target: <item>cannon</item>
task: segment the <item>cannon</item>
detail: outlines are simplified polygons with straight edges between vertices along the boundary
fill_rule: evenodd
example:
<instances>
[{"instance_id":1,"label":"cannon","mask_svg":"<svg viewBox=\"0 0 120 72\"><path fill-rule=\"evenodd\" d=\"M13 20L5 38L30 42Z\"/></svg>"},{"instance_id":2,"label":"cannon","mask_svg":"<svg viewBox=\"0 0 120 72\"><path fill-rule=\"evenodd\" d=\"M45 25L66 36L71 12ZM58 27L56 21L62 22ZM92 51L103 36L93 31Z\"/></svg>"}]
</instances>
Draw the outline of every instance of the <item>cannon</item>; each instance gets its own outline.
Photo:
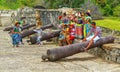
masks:
<instances>
[{"instance_id":1,"label":"cannon","mask_svg":"<svg viewBox=\"0 0 120 72\"><path fill-rule=\"evenodd\" d=\"M52 49L48 49L46 55L42 55L42 59L44 60L48 59L47 60L51 61L55 61L60 59L63 58L70 56L71 56L78 53L86 51L83 49L86 48L89 42L89 41L86 42L82 42L78 43L65 46L64 46L57 48ZM102 38L97 41L97 42L92 44L89 49L92 48L100 46L104 44L111 43L115 42L114 41L114 37L110 36L109 36Z\"/></svg>"},{"instance_id":2,"label":"cannon","mask_svg":"<svg viewBox=\"0 0 120 72\"><path fill-rule=\"evenodd\" d=\"M24 27L21 27L22 30L30 28L36 26L36 24L30 24L32 25L26 24L24 25L22 26ZM13 27L7 27L2 31L9 31L13 29Z\"/></svg>"},{"instance_id":3,"label":"cannon","mask_svg":"<svg viewBox=\"0 0 120 72\"><path fill-rule=\"evenodd\" d=\"M22 39L23 38L30 35L37 33L36 32L32 30L30 30L23 32L21 35ZM48 24L50 25L46 25L40 28L40 29L44 30L50 28L54 27L53 26L53 24Z\"/></svg>"},{"instance_id":4,"label":"cannon","mask_svg":"<svg viewBox=\"0 0 120 72\"><path fill-rule=\"evenodd\" d=\"M57 31L53 32L45 34L42 35L41 41L50 39L51 38L58 37L60 33L60 31ZM33 36L32 37L31 35L30 40L27 41L32 43L30 44L35 44L37 39L37 36L35 35Z\"/></svg>"},{"instance_id":5,"label":"cannon","mask_svg":"<svg viewBox=\"0 0 120 72\"><path fill-rule=\"evenodd\" d=\"M36 26L36 24L33 24L29 25L24 25L21 29L23 30Z\"/></svg>"}]
</instances>

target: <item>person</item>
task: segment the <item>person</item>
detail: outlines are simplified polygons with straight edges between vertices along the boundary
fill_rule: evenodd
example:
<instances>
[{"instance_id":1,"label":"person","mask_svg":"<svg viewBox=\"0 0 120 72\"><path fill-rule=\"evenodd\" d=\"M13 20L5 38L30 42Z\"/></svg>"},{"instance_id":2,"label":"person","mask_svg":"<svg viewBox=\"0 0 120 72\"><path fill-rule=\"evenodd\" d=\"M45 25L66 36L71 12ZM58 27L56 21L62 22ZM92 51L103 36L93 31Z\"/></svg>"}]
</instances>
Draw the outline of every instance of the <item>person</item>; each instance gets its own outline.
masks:
<instances>
[{"instance_id":1,"label":"person","mask_svg":"<svg viewBox=\"0 0 120 72\"><path fill-rule=\"evenodd\" d=\"M33 31L37 32L37 39L36 40L38 45L42 45L41 39L42 37L42 29L37 29Z\"/></svg>"},{"instance_id":2,"label":"person","mask_svg":"<svg viewBox=\"0 0 120 72\"><path fill-rule=\"evenodd\" d=\"M100 27L97 27L95 22L92 22L91 27L92 25L92 27L89 33L88 33L87 37L84 38L83 41L89 41L89 43L85 49L85 51L88 50L90 46L94 43L96 43L96 41L98 41L101 37L101 31Z\"/></svg>"},{"instance_id":3,"label":"person","mask_svg":"<svg viewBox=\"0 0 120 72\"><path fill-rule=\"evenodd\" d=\"M67 25L69 24L69 19L66 13L63 13L62 20L61 18L62 22L63 23Z\"/></svg>"},{"instance_id":4,"label":"person","mask_svg":"<svg viewBox=\"0 0 120 72\"><path fill-rule=\"evenodd\" d=\"M90 12L86 12L85 20L89 19L90 23L92 23L92 18Z\"/></svg>"},{"instance_id":5,"label":"person","mask_svg":"<svg viewBox=\"0 0 120 72\"><path fill-rule=\"evenodd\" d=\"M88 18L85 23L83 27L84 27L83 31L84 33L84 37L86 37L90 31L91 28L90 19Z\"/></svg>"},{"instance_id":6,"label":"person","mask_svg":"<svg viewBox=\"0 0 120 72\"><path fill-rule=\"evenodd\" d=\"M17 45L22 44L22 39L20 35L21 31L21 29L19 25L19 22L16 22L14 28L13 26L13 30L10 31L11 35L10 35L12 38L12 43L14 48L15 46L18 47L20 47Z\"/></svg>"},{"instance_id":7,"label":"person","mask_svg":"<svg viewBox=\"0 0 120 72\"><path fill-rule=\"evenodd\" d=\"M39 29L42 27L42 23L41 20L37 20L36 25L36 27L34 31L37 32L37 37L36 42L37 40L37 44L42 45L41 39L42 35L42 29Z\"/></svg>"},{"instance_id":8,"label":"person","mask_svg":"<svg viewBox=\"0 0 120 72\"><path fill-rule=\"evenodd\" d=\"M36 29L40 29L42 26L42 22L39 20L37 20L36 25Z\"/></svg>"},{"instance_id":9,"label":"person","mask_svg":"<svg viewBox=\"0 0 120 72\"><path fill-rule=\"evenodd\" d=\"M60 32L59 39L59 46L64 46L65 39L64 35L64 31L63 30Z\"/></svg>"},{"instance_id":10,"label":"person","mask_svg":"<svg viewBox=\"0 0 120 72\"><path fill-rule=\"evenodd\" d=\"M72 44L74 42L75 36L75 28L74 24L70 24L69 27L69 36L68 41L67 39L68 44Z\"/></svg>"},{"instance_id":11,"label":"person","mask_svg":"<svg viewBox=\"0 0 120 72\"><path fill-rule=\"evenodd\" d=\"M78 15L76 21L76 36L78 39L82 39L83 37L82 27L83 23L82 25L83 22L81 17L81 13L78 13Z\"/></svg>"}]
</instances>

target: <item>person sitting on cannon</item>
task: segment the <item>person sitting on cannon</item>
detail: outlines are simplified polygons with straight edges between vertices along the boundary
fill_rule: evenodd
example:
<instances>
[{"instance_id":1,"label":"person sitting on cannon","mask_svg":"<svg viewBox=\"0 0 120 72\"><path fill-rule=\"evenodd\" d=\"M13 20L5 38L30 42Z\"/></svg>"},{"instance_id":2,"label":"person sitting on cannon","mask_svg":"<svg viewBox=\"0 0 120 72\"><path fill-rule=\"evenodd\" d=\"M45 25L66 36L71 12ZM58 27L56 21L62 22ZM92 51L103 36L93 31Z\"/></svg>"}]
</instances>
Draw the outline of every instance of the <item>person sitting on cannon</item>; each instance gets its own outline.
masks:
<instances>
[{"instance_id":1,"label":"person sitting on cannon","mask_svg":"<svg viewBox=\"0 0 120 72\"><path fill-rule=\"evenodd\" d=\"M36 25L36 27L34 31L37 33L37 39L36 40L38 45L42 45L41 39L42 37L42 29L40 29L42 26L42 24L40 20L37 20Z\"/></svg>"},{"instance_id":2,"label":"person sitting on cannon","mask_svg":"<svg viewBox=\"0 0 120 72\"><path fill-rule=\"evenodd\" d=\"M95 22L92 22L91 27L92 27L90 31L87 36L82 40L85 41L89 41L89 43L85 49L84 48L85 51L89 49L89 48L94 42L95 44L97 40L98 41L101 37L101 31L100 27L97 27Z\"/></svg>"}]
</instances>

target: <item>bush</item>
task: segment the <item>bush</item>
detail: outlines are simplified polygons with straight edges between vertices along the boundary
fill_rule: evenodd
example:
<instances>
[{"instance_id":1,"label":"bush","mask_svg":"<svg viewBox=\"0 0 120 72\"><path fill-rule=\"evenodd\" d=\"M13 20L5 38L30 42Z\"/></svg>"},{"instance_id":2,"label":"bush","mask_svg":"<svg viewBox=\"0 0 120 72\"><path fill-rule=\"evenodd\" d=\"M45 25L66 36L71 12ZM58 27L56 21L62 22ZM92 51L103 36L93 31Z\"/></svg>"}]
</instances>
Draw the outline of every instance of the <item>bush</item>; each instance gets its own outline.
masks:
<instances>
[{"instance_id":1,"label":"bush","mask_svg":"<svg viewBox=\"0 0 120 72\"><path fill-rule=\"evenodd\" d=\"M113 14L113 12L111 7L109 6L111 5L105 4L107 5L103 8L104 10L103 9L104 14L103 12L104 16L114 15Z\"/></svg>"},{"instance_id":2,"label":"bush","mask_svg":"<svg viewBox=\"0 0 120 72\"><path fill-rule=\"evenodd\" d=\"M120 5L119 5L115 7L113 11L113 15L119 17L120 17Z\"/></svg>"}]
</instances>

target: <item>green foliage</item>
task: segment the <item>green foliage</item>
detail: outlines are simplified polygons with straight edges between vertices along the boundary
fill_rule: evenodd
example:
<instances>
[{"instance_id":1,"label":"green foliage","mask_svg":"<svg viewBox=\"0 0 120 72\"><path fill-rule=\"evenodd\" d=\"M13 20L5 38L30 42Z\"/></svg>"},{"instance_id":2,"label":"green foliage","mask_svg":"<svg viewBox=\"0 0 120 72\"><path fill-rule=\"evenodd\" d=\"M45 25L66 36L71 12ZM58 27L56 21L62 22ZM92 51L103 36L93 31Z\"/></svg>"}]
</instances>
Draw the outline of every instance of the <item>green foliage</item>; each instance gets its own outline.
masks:
<instances>
[{"instance_id":1,"label":"green foliage","mask_svg":"<svg viewBox=\"0 0 120 72\"><path fill-rule=\"evenodd\" d=\"M23 6L27 6L31 7L34 6L35 2L35 0L0 0L0 9L16 9Z\"/></svg>"},{"instance_id":2,"label":"green foliage","mask_svg":"<svg viewBox=\"0 0 120 72\"><path fill-rule=\"evenodd\" d=\"M118 6L120 6L120 0L98 0L97 3L99 7L100 7L102 11L104 16L111 16L109 15L119 16L117 15L113 15L116 13L113 13L115 9L115 11L116 11L115 7L116 9L116 6L119 11ZM98 1L99 1L99 2L98 3Z\"/></svg>"},{"instance_id":3,"label":"green foliage","mask_svg":"<svg viewBox=\"0 0 120 72\"><path fill-rule=\"evenodd\" d=\"M103 8L104 10L104 15L107 16L112 15L113 14L112 7L111 9L110 5L106 4L107 5Z\"/></svg>"},{"instance_id":4,"label":"green foliage","mask_svg":"<svg viewBox=\"0 0 120 72\"><path fill-rule=\"evenodd\" d=\"M65 7L78 8L84 3L84 0L45 0L46 5L47 3L47 8L56 8Z\"/></svg>"},{"instance_id":5,"label":"green foliage","mask_svg":"<svg viewBox=\"0 0 120 72\"><path fill-rule=\"evenodd\" d=\"M79 8L84 6L82 5L86 4L84 3L90 1L94 4L98 6L99 6L99 7L101 11L104 16L112 16L112 15L116 16L120 16L119 11L120 13L120 0L44 0L44 7L49 8L60 8L64 7ZM36 2L40 1L39 2L43 0L0 0L0 9L16 9L20 7L26 6L33 7L36 3Z\"/></svg>"},{"instance_id":6,"label":"green foliage","mask_svg":"<svg viewBox=\"0 0 120 72\"><path fill-rule=\"evenodd\" d=\"M114 15L115 16L119 17L118 16L120 17L120 5L119 5L115 7L113 11Z\"/></svg>"}]
</instances>

